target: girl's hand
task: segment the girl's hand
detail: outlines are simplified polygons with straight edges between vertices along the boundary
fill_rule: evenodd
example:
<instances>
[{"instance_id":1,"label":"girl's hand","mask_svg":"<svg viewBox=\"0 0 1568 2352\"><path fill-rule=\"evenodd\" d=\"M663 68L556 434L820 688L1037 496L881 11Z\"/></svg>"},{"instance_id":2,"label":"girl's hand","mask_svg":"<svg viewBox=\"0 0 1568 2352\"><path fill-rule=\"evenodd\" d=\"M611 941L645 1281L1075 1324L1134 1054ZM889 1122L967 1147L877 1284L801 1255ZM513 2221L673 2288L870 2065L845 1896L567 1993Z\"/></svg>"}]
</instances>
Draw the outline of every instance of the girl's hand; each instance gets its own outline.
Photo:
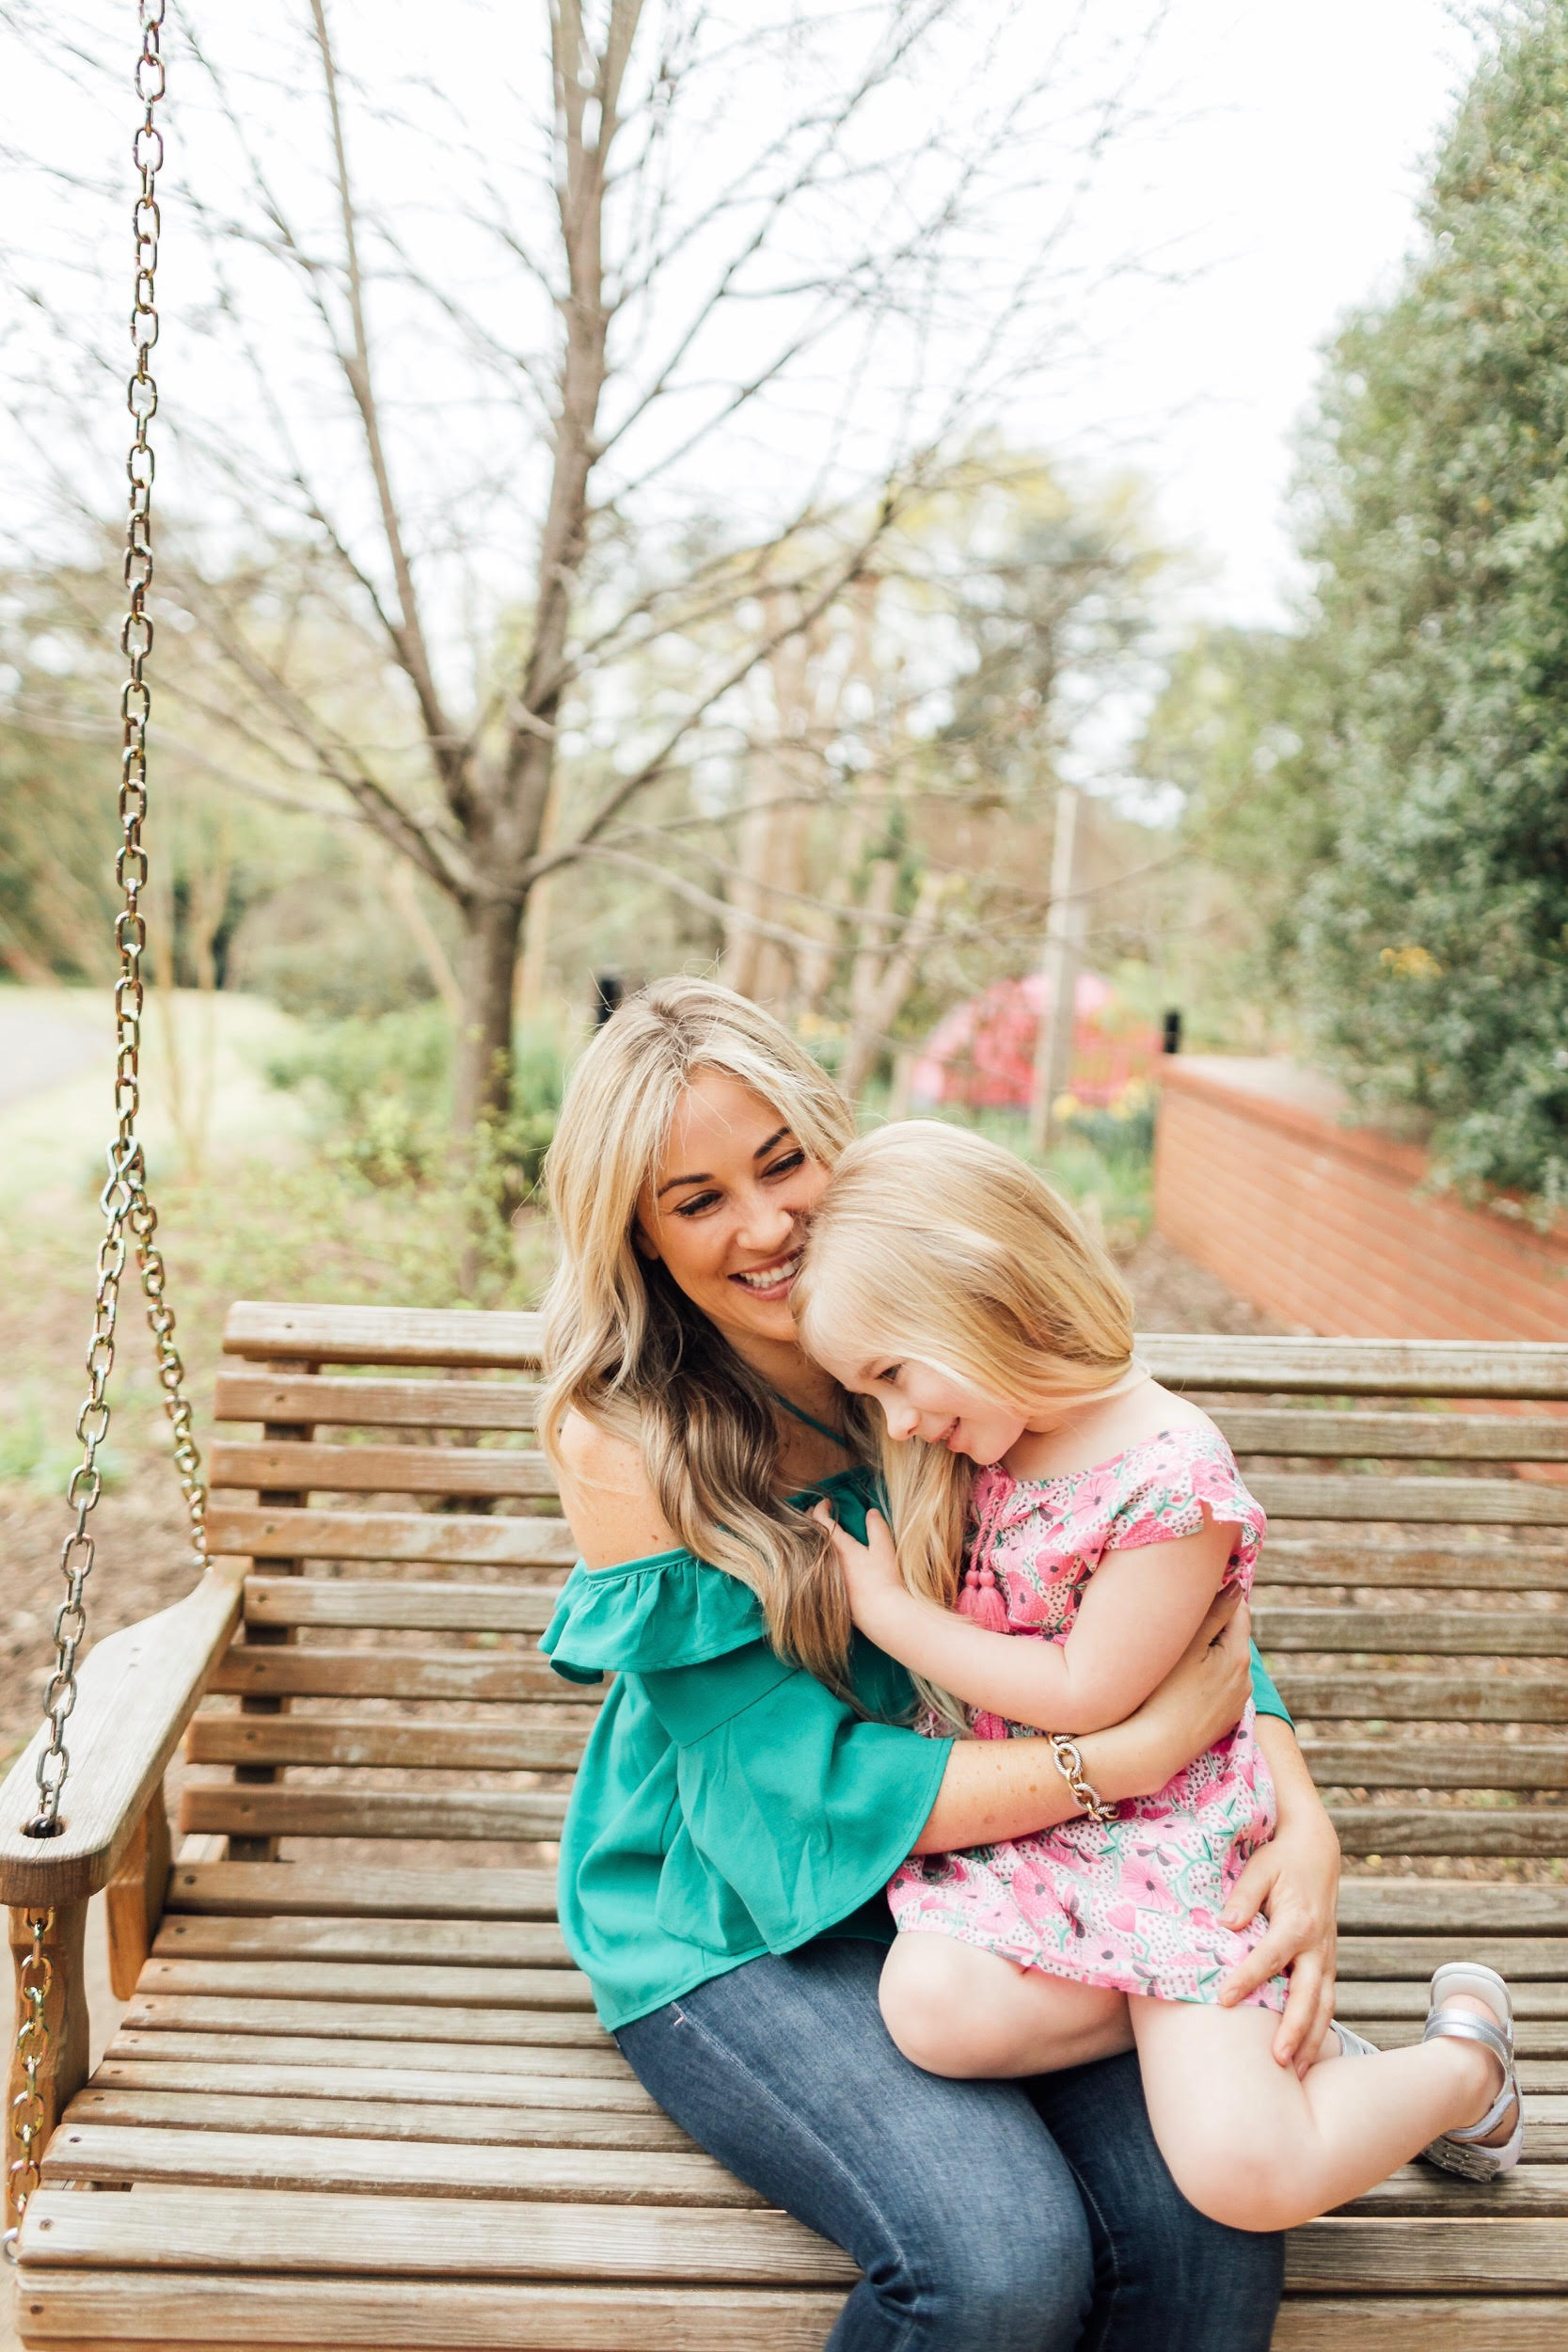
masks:
<instances>
[{"instance_id":1,"label":"girl's hand","mask_svg":"<svg viewBox=\"0 0 1568 2352\"><path fill-rule=\"evenodd\" d=\"M1226 1980L1219 1999L1230 2007L1279 1971L1290 1969L1290 1995L1272 2046L1275 2059L1305 2074L1315 2062L1332 2025L1336 1979L1337 1899L1339 1872L1339 1844L1290 1728L1277 1718L1258 1719L1280 1804L1275 1837L1251 1856L1221 1916L1226 1926L1243 1928L1260 1911L1266 1913L1270 1929L1256 1949Z\"/></svg>"},{"instance_id":2,"label":"girl's hand","mask_svg":"<svg viewBox=\"0 0 1568 2352\"><path fill-rule=\"evenodd\" d=\"M854 1626L875 1641L878 1625L886 1625L891 1610L909 1597L901 1579L894 1539L885 1519L874 1509L866 1513L867 1543L857 1543L834 1518L826 1502L817 1503L811 1515L826 1528L844 1575Z\"/></svg>"}]
</instances>

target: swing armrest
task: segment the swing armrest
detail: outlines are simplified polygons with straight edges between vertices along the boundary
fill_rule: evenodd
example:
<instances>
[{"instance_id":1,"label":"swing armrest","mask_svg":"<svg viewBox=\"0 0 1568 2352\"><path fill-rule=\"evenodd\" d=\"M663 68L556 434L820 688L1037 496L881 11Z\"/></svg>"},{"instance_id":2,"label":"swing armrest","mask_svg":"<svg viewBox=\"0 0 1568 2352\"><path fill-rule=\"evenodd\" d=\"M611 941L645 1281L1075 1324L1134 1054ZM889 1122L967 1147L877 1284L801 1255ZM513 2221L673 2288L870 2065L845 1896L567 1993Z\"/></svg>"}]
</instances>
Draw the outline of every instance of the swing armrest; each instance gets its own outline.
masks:
<instances>
[{"instance_id":1,"label":"swing armrest","mask_svg":"<svg viewBox=\"0 0 1568 2352\"><path fill-rule=\"evenodd\" d=\"M47 1739L41 1728L0 1786L0 1901L8 1907L52 1905L84 1899L103 1887L129 1845L216 1663L226 1650L241 1613L245 1563L235 1560L214 1564L185 1598L149 1619L103 1639L89 1652L78 1675L78 1698L65 1732L70 1759L58 1836L49 1839L29 1838L24 1826L38 1811L37 1761Z\"/></svg>"}]
</instances>

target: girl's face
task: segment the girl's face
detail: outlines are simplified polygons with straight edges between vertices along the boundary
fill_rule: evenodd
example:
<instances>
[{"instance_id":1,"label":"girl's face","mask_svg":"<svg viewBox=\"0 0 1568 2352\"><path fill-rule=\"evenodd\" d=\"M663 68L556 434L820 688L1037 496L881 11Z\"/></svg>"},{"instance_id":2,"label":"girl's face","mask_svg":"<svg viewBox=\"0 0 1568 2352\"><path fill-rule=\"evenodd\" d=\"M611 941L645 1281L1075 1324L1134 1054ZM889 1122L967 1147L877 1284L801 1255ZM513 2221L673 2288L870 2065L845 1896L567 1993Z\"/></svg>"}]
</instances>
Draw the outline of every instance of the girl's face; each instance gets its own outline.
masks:
<instances>
[{"instance_id":1,"label":"girl's face","mask_svg":"<svg viewBox=\"0 0 1568 2352\"><path fill-rule=\"evenodd\" d=\"M788 1298L800 1261L807 1221L827 1185L829 1170L808 1157L777 1110L737 1080L711 1070L696 1075L684 1096L659 1164L639 1197L633 1237L644 1256L661 1261L681 1290L744 1352L746 1339L793 1344L795 1327Z\"/></svg>"},{"instance_id":2,"label":"girl's face","mask_svg":"<svg viewBox=\"0 0 1568 2352\"><path fill-rule=\"evenodd\" d=\"M1005 1456L1025 1433L1026 1414L955 1375L906 1355L821 1352L818 1359L848 1391L876 1399L882 1408L890 1436L900 1443L915 1438L964 1454L982 1467Z\"/></svg>"}]
</instances>

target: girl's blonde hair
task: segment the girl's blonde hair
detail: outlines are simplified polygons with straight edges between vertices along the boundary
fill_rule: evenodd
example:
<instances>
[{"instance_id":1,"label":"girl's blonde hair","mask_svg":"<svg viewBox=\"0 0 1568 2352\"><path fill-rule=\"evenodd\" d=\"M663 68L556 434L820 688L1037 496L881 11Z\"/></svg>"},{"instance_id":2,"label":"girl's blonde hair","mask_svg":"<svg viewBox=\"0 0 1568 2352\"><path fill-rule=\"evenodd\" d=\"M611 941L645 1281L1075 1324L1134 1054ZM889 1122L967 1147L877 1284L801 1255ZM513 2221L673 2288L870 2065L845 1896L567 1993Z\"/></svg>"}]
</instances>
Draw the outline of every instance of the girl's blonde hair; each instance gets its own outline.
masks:
<instances>
[{"instance_id":1,"label":"girl's blonde hair","mask_svg":"<svg viewBox=\"0 0 1568 2352\"><path fill-rule=\"evenodd\" d=\"M893 1123L858 1140L844 1152L813 1219L803 1265L791 1296L798 1327L807 1351L840 1360L912 1357L1030 1416L1101 1392L1129 1373L1132 1348L1132 1300L1112 1263L1048 1182L1009 1152L974 1133L938 1121ZM882 1472L903 1574L911 1587L951 1608L957 1597L974 1466L943 1446L889 1440L883 1426ZM954 1721L953 1702L928 1690L940 1711Z\"/></svg>"},{"instance_id":2,"label":"girl's blonde hair","mask_svg":"<svg viewBox=\"0 0 1568 2352\"><path fill-rule=\"evenodd\" d=\"M638 1444L666 1521L696 1557L728 1570L758 1595L772 1645L834 1688L845 1691L851 1624L843 1587L823 1529L776 1494L781 1447L777 1397L664 1270L638 1251L633 1234L640 1193L659 1166L683 1093L698 1074L714 1071L747 1086L779 1115L810 1158L831 1168L855 1133L850 1110L825 1072L775 1019L742 996L707 980L678 978L654 983L627 1000L601 1029L576 1067L546 1160L546 1180L562 1253L545 1305L545 1388L539 1419L543 1444L557 1458L562 1421L572 1410ZM872 1449L868 1419L850 1410L848 1422L868 1458Z\"/></svg>"}]
</instances>

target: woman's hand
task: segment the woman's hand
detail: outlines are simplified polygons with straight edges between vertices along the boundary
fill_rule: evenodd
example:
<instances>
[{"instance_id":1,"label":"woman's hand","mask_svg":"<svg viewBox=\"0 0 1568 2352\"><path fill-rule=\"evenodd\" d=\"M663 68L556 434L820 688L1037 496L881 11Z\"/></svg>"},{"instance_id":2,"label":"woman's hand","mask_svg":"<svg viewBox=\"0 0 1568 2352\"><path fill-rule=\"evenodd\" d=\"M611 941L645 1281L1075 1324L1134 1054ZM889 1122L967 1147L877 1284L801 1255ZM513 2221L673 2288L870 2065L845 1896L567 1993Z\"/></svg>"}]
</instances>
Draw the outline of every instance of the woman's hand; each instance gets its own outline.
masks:
<instances>
[{"instance_id":1,"label":"woman's hand","mask_svg":"<svg viewBox=\"0 0 1568 2352\"><path fill-rule=\"evenodd\" d=\"M1291 1970L1289 1998L1272 2046L1276 2061L1304 2074L1316 2060L1332 2024L1336 1980L1337 1899L1339 1872L1339 1844L1290 1727L1277 1717L1259 1717L1258 1735L1275 1784L1279 1818L1275 1837L1250 1858L1221 1916L1225 1925L1242 1929L1260 1911L1267 1914L1269 1930L1254 1952L1226 1980L1219 1999L1230 2007L1279 1971Z\"/></svg>"},{"instance_id":2,"label":"woman's hand","mask_svg":"<svg viewBox=\"0 0 1568 2352\"><path fill-rule=\"evenodd\" d=\"M853 1623L869 1640L878 1641L909 1595L901 1578L894 1538L885 1519L875 1509L866 1512L866 1544L857 1543L836 1520L825 1501L815 1507L812 1515L827 1530L846 1581Z\"/></svg>"}]
</instances>

